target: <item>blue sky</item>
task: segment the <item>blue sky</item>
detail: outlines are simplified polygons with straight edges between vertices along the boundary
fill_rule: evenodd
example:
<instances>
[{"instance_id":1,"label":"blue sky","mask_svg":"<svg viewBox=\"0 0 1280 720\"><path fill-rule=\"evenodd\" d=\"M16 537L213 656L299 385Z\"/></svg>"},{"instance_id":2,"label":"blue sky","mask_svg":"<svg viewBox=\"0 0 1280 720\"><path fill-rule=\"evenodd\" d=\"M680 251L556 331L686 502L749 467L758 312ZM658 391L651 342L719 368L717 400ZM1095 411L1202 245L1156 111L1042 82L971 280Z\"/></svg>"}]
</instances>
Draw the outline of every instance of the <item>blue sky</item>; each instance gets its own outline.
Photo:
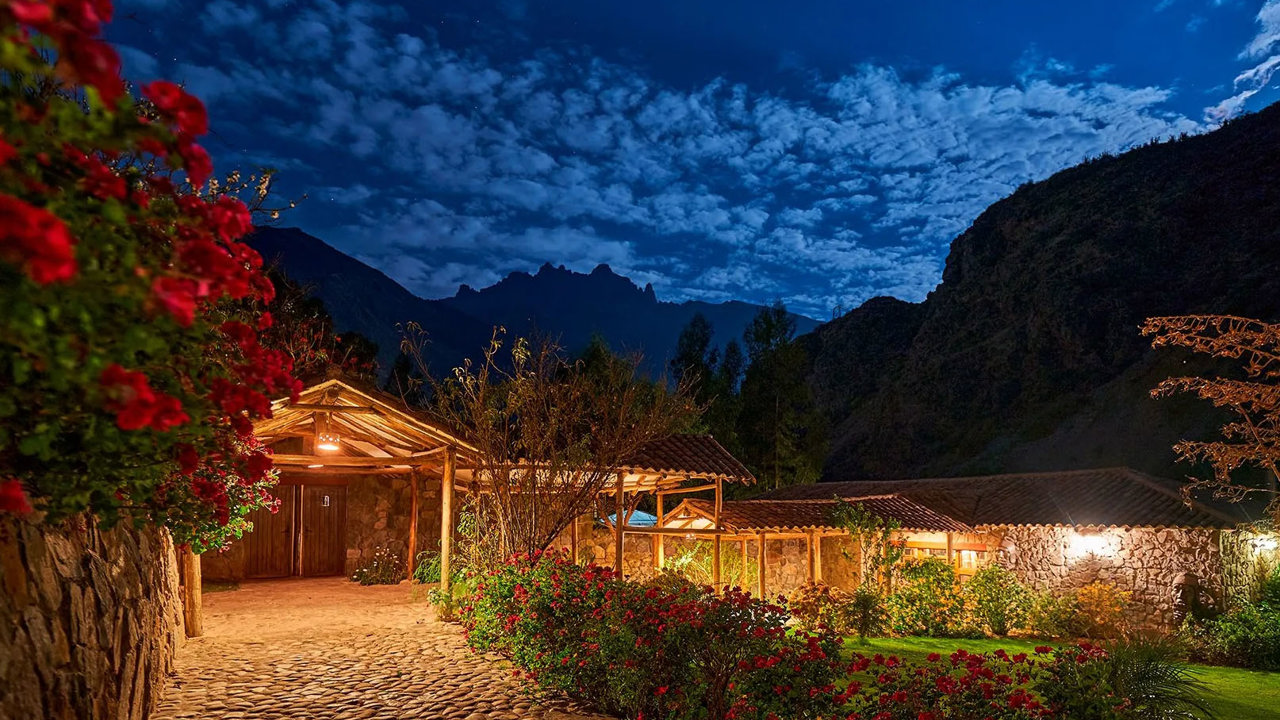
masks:
<instances>
[{"instance_id":1,"label":"blue sky","mask_svg":"<svg viewBox=\"0 0 1280 720\"><path fill-rule=\"evenodd\" d=\"M1117 152L1157 137L1199 132L1276 99L1271 75L1280 63L1280 1L1170 0L1052 3L1027 2L742 0L373 2L120 0L110 37L120 45L128 77L141 81L162 77L185 83L209 104L213 136L207 142L220 170L274 166L282 195L309 197L284 219L381 269L424 298L451 295L460 283L482 286L548 261L584 271L604 262L669 299L782 301L818 319L882 294L918 301L937 285L950 241L986 207L1021 185L1104 152Z\"/></svg>"}]
</instances>

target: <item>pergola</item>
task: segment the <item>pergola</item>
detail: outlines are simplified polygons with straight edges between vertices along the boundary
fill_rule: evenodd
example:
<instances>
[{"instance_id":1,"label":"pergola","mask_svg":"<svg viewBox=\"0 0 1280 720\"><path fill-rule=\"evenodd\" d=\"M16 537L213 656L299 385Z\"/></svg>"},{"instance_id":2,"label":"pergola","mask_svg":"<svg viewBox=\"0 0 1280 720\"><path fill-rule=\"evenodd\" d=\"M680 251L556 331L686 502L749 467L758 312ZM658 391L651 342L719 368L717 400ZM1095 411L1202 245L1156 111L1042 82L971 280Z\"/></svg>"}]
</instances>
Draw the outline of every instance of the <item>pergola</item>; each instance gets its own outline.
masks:
<instances>
[{"instance_id":1,"label":"pergola","mask_svg":"<svg viewBox=\"0 0 1280 720\"><path fill-rule=\"evenodd\" d=\"M714 504L702 499L686 499L667 514L659 514L658 526L650 532L696 538L710 538L715 549L724 541L739 542L742 556L740 584L745 586L749 541L756 540L757 597L766 597L766 540L805 539L807 553L806 578L810 583L822 580L821 538L849 536L849 532L834 521L838 500L774 500L764 499L731 501ZM972 533L972 528L909 499L894 494L850 498L845 501L859 504L878 517L897 520L900 532L924 533L938 538L951 558L955 533ZM719 586L721 558L718 549L713 551L714 583ZM929 548L931 537L918 545ZM659 553L656 562L660 568L664 557Z\"/></svg>"}]
</instances>

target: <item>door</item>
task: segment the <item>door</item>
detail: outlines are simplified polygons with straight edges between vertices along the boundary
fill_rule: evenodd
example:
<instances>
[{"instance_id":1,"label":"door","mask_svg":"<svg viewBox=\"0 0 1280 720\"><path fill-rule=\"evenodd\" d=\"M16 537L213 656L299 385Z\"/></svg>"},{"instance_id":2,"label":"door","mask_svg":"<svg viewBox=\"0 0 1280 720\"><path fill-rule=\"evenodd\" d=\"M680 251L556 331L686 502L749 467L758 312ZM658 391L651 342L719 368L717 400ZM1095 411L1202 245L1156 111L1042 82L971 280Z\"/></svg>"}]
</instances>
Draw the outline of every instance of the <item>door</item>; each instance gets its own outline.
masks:
<instances>
[{"instance_id":1,"label":"door","mask_svg":"<svg viewBox=\"0 0 1280 720\"><path fill-rule=\"evenodd\" d=\"M280 501L278 511L273 513L266 509L255 510L247 516L253 524L253 530L245 535L245 577L250 578L286 577L293 574L296 486L281 485L276 487L274 493Z\"/></svg>"},{"instance_id":2,"label":"door","mask_svg":"<svg viewBox=\"0 0 1280 720\"><path fill-rule=\"evenodd\" d=\"M305 576L340 575L344 573L345 555L346 486L336 485L309 485L302 488L301 530L302 534L302 563L301 574Z\"/></svg>"}]
</instances>

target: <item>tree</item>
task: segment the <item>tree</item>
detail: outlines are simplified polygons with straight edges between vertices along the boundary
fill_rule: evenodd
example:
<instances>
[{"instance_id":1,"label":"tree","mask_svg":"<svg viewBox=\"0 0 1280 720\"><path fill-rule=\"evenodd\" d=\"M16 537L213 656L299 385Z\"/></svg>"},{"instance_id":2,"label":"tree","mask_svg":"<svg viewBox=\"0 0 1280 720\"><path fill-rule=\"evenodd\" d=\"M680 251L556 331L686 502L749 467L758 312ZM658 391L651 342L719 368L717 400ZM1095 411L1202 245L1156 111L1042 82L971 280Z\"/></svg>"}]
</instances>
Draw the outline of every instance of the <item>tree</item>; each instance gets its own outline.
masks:
<instances>
[{"instance_id":1,"label":"tree","mask_svg":"<svg viewBox=\"0 0 1280 720\"><path fill-rule=\"evenodd\" d=\"M323 377L334 369L351 378L373 381L378 374L377 343L356 332L338 333L322 300L314 296L311 290L293 281L277 269L268 272L277 293L267 308L274 321L262 334L262 344L285 353L289 357L296 376L303 378Z\"/></svg>"},{"instance_id":2,"label":"tree","mask_svg":"<svg viewBox=\"0 0 1280 720\"><path fill-rule=\"evenodd\" d=\"M593 510L598 496L614 483L618 469L647 442L672 434L688 424L699 412L685 383L669 391L664 383L645 382L637 378L638 362L596 354L593 361L569 361L555 344L547 340L532 342L518 338L507 347L498 328L477 367L467 364L455 370L452 377L434 383L435 410L447 425L458 429L477 450L473 459L476 480L492 490L482 495L486 516L494 518L503 552L537 552L548 547L574 519Z\"/></svg>"},{"instance_id":3,"label":"tree","mask_svg":"<svg viewBox=\"0 0 1280 720\"><path fill-rule=\"evenodd\" d=\"M1153 336L1152 347L1182 347L1197 353L1241 362L1242 377L1170 377L1151 390L1153 398L1182 393L1190 393L1232 413L1233 420L1221 426L1222 439L1215 441L1182 440L1173 447L1180 461L1191 463L1207 463L1213 471L1212 478L1194 478L1184 490L1188 497L1199 489L1209 490L1217 497L1237 502L1256 495L1270 497L1268 512L1280 523L1280 471L1276 468L1280 455L1280 325L1235 316L1194 315L1148 318L1140 330L1144 336ZM1246 468L1261 469L1270 480L1259 485L1237 477Z\"/></svg>"},{"instance_id":4,"label":"tree","mask_svg":"<svg viewBox=\"0 0 1280 720\"><path fill-rule=\"evenodd\" d=\"M759 312L744 334L750 364L747 368L741 389L741 408L738 420L738 437L744 461L750 469L772 487L813 482L818 479L826 450L825 423L815 404L805 376L808 360L805 350L795 339L795 322L780 302Z\"/></svg>"},{"instance_id":5,"label":"tree","mask_svg":"<svg viewBox=\"0 0 1280 720\"><path fill-rule=\"evenodd\" d=\"M710 381L715 363L714 352L712 347L713 329L709 320L700 312L695 314L683 329L678 337L675 355L669 363L671 376L677 383L687 378L697 386L702 386Z\"/></svg>"},{"instance_id":6,"label":"tree","mask_svg":"<svg viewBox=\"0 0 1280 720\"><path fill-rule=\"evenodd\" d=\"M239 240L253 227L250 209L234 195L239 186L213 188L211 159L195 139L209 131L204 104L173 83L158 80L142 88L143 103L126 94L115 51L100 38L103 21L111 17L110 3L6 3L0 11L0 309L0 510L42 510L48 523L85 511L107 526L123 517L168 526L178 542L201 548L218 546L243 529L245 513L271 503L271 459L253 437L253 420L270 415L270 399L299 391L287 355L262 345L258 334L272 322L263 309L275 294L258 254Z\"/></svg>"}]
</instances>

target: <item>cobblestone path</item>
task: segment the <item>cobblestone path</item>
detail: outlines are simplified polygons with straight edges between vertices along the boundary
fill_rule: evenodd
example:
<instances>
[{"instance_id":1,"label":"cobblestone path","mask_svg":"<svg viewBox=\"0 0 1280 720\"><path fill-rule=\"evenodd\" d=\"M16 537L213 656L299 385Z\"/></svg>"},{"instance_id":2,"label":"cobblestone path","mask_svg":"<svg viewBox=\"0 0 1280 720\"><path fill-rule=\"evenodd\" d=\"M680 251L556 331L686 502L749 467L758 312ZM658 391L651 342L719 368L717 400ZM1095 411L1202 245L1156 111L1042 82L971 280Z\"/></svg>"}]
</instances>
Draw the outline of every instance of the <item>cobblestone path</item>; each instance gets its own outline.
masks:
<instances>
[{"instance_id":1,"label":"cobblestone path","mask_svg":"<svg viewBox=\"0 0 1280 720\"><path fill-rule=\"evenodd\" d=\"M179 651L175 676L171 677L155 719L250 720L306 719L311 720L399 719L452 720L576 720L589 717L571 707L538 704L526 697L504 662L472 654L464 645L458 627L435 621L426 601L412 602L407 586L361 587L339 578L247 583L241 590L205 594L205 637L191 640Z\"/></svg>"}]
</instances>

